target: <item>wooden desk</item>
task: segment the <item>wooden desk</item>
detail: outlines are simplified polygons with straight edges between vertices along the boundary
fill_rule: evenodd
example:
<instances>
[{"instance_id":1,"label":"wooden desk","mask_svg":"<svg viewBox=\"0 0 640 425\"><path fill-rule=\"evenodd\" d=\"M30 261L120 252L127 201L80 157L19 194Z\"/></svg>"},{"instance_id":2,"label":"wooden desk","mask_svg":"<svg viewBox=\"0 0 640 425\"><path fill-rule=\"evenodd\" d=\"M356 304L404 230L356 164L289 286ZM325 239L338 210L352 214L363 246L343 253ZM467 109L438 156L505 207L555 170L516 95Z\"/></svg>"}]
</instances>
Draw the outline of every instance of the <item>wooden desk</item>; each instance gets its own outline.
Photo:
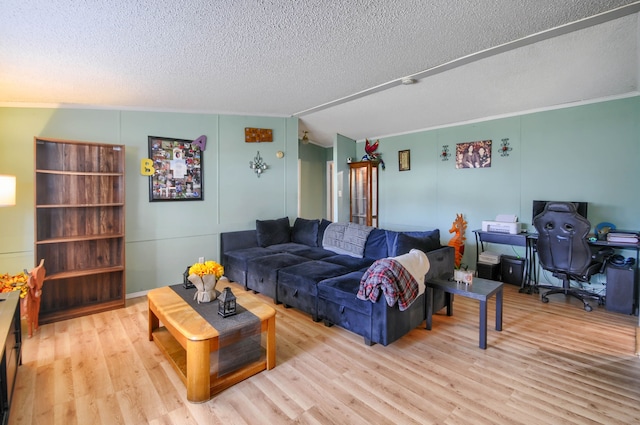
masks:
<instances>
[{"instance_id":1,"label":"wooden desk","mask_svg":"<svg viewBox=\"0 0 640 425\"><path fill-rule=\"evenodd\" d=\"M261 371L275 367L276 352L275 345L275 310L250 293L238 291L236 302L260 319L260 333L266 333L266 357L246 365L221 377L216 371L211 372L211 358L210 354L236 341L221 341L219 332L172 289L168 286L152 290L147 294L149 306L149 340L154 341L170 362L186 386L187 398L190 402L203 402L225 389Z\"/></svg>"},{"instance_id":2,"label":"wooden desk","mask_svg":"<svg viewBox=\"0 0 640 425\"><path fill-rule=\"evenodd\" d=\"M0 347L2 347L2 352L0 364L0 420L2 424L8 423L10 409L18 371L18 366L22 364L22 339L20 315L19 300L19 295L20 291L14 291L0 294Z\"/></svg>"},{"instance_id":3,"label":"wooden desk","mask_svg":"<svg viewBox=\"0 0 640 425\"><path fill-rule=\"evenodd\" d=\"M476 265L478 261L480 253L485 250L485 243L492 243L515 246L520 246L525 247L525 265L524 274L520 289L520 292L532 293L538 293L537 289L538 279L536 267L536 257L535 244L536 240L531 238L531 234L527 233L512 234L496 232L490 232L479 230L474 230L476 241Z\"/></svg>"},{"instance_id":4,"label":"wooden desk","mask_svg":"<svg viewBox=\"0 0 640 425\"><path fill-rule=\"evenodd\" d=\"M447 316L453 315L452 295L455 294L470 298L480 300L479 325L479 348L486 349L487 343L487 300L494 295L496 296L496 323L495 328L498 332L502 330L503 288L504 283L475 277L474 276L472 285L467 285L463 283L458 283L454 281L438 278L431 279L426 281L427 296L426 311L426 329L431 330L432 326L433 302L433 288L442 289L445 293L445 300L447 311Z\"/></svg>"}]
</instances>

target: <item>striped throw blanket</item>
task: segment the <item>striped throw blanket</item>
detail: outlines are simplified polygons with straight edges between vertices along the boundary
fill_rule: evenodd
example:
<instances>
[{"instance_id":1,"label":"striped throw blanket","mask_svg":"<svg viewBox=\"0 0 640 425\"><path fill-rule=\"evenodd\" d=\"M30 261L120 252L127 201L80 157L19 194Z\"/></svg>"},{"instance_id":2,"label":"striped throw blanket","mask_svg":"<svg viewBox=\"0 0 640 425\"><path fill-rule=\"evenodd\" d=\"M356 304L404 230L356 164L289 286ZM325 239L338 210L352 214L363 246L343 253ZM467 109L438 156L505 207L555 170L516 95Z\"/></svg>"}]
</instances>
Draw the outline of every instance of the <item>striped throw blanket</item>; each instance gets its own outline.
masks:
<instances>
[{"instance_id":1,"label":"striped throw blanket","mask_svg":"<svg viewBox=\"0 0 640 425\"><path fill-rule=\"evenodd\" d=\"M400 312L408 309L418 296L419 292L419 287L417 281L401 263L391 257L377 260L373 263L361 278L359 290L357 294L357 298L363 300L369 300L373 302L377 302L381 293L383 293L387 303L391 308L397 301Z\"/></svg>"}]
</instances>

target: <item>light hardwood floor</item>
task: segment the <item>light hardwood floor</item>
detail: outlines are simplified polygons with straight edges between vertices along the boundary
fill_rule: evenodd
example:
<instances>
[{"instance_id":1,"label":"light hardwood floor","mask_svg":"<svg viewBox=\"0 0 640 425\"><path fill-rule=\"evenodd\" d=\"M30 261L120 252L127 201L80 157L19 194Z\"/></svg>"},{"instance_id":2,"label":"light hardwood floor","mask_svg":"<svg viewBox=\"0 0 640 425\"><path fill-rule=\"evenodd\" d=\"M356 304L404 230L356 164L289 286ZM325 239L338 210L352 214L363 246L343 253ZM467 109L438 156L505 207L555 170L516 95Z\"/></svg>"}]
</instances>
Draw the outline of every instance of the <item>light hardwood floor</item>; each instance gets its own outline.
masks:
<instances>
[{"instance_id":1,"label":"light hardwood floor","mask_svg":"<svg viewBox=\"0 0 640 425\"><path fill-rule=\"evenodd\" d=\"M564 300L561 295L552 296L548 305L540 302L537 295L520 294L514 286L506 285L503 332L493 331L495 302L489 302L488 349L478 349L478 303L461 297L455 298L453 318L441 312L434 316L433 331L418 328L390 346L364 346L362 338L337 327L328 328L296 310L277 306L277 367L245 380L203 404L187 403L185 387L154 344L147 339L147 298L130 299L126 308L42 326L34 338L25 339L9 424L17 425L210 424L413 424L640 424L640 359L635 356L637 317L613 314L600 307L586 313L578 302Z\"/></svg>"}]
</instances>

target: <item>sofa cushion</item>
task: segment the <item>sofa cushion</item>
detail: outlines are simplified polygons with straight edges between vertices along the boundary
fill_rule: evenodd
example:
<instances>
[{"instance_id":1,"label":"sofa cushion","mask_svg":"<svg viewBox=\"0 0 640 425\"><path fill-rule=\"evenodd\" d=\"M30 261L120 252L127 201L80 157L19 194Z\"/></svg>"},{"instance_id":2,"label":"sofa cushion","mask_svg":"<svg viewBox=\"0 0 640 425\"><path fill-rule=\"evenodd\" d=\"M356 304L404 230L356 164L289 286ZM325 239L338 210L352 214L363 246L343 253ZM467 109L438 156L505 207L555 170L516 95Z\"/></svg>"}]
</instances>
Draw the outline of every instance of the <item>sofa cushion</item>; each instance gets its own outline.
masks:
<instances>
[{"instance_id":1,"label":"sofa cushion","mask_svg":"<svg viewBox=\"0 0 640 425\"><path fill-rule=\"evenodd\" d=\"M312 220L300 218L296 218L292 231L291 240L292 242L306 245L312 247L317 247L319 220Z\"/></svg>"},{"instance_id":2,"label":"sofa cushion","mask_svg":"<svg viewBox=\"0 0 640 425\"><path fill-rule=\"evenodd\" d=\"M397 243L395 256L397 256L409 253L412 249L416 249L425 253L440 248L439 231L434 231L429 234L421 237L415 237L405 233L400 233L397 238Z\"/></svg>"},{"instance_id":3,"label":"sofa cushion","mask_svg":"<svg viewBox=\"0 0 640 425\"><path fill-rule=\"evenodd\" d=\"M256 220L256 230L257 242L259 246L264 247L277 244L286 243L291 241L290 232L290 226L288 217L283 217L283 218L272 220Z\"/></svg>"},{"instance_id":4,"label":"sofa cushion","mask_svg":"<svg viewBox=\"0 0 640 425\"><path fill-rule=\"evenodd\" d=\"M332 222L323 218L320 222L318 228L318 233L317 244L318 248L323 246L322 241L323 241L324 233L329 224Z\"/></svg>"},{"instance_id":5,"label":"sofa cushion","mask_svg":"<svg viewBox=\"0 0 640 425\"><path fill-rule=\"evenodd\" d=\"M319 283L317 289L319 298L325 300L335 303L342 306L348 306L354 310L367 315L370 315L373 307L373 303L361 300L356 297L359 289L359 284L364 272L360 271L355 271L344 275L326 279Z\"/></svg>"},{"instance_id":6,"label":"sofa cushion","mask_svg":"<svg viewBox=\"0 0 640 425\"><path fill-rule=\"evenodd\" d=\"M440 234L439 229L428 231L413 231L407 232L387 231L387 241L389 256L393 257L408 252L408 251L402 253L398 251L398 236L401 234L415 238L422 239L431 239L433 248L428 251L441 247L440 246ZM404 249L409 245L405 243ZM424 241L426 246L428 244Z\"/></svg>"},{"instance_id":7,"label":"sofa cushion","mask_svg":"<svg viewBox=\"0 0 640 425\"><path fill-rule=\"evenodd\" d=\"M246 286L246 274L248 261L255 258L274 254L273 251L262 247L253 247L251 248L239 249L227 252L224 254L225 276L231 280Z\"/></svg>"},{"instance_id":8,"label":"sofa cushion","mask_svg":"<svg viewBox=\"0 0 640 425\"><path fill-rule=\"evenodd\" d=\"M272 245L264 249L270 250L274 252L284 252L301 256L314 260L318 260L327 257L335 255L334 252L317 247L310 247L306 245L290 242L292 243L288 243Z\"/></svg>"},{"instance_id":9,"label":"sofa cushion","mask_svg":"<svg viewBox=\"0 0 640 425\"><path fill-rule=\"evenodd\" d=\"M277 300L288 306L296 308L311 315L315 322L318 319L317 283L327 278L332 277L339 276L349 272L347 268L339 265L321 261L311 261L283 268L279 270L277 279Z\"/></svg>"},{"instance_id":10,"label":"sofa cushion","mask_svg":"<svg viewBox=\"0 0 640 425\"><path fill-rule=\"evenodd\" d=\"M388 257L388 251L386 237L387 231L379 228L374 228L369 234L366 243L364 253L364 257L376 259Z\"/></svg>"},{"instance_id":11,"label":"sofa cushion","mask_svg":"<svg viewBox=\"0 0 640 425\"><path fill-rule=\"evenodd\" d=\"M322 259L323 261L328 262L346 267L350 270L359 270L366 267L367 268L376 260L372 258L361 258L353 257L346 255L333 255Z\"/></svg>"},{"instance_id":12,"label":"sofa cushion","mask_svg":"<svg viewBox=\"0 0 640 425\"><path fill-rule=\"evenodd\" d=\"M288 253L273 253L273 254L252 259L247 262L246 287L269 297L278 303L277 296L277 279L279 270L285 267L310 261L309 259Z\"/></svg>"}]
</instances>

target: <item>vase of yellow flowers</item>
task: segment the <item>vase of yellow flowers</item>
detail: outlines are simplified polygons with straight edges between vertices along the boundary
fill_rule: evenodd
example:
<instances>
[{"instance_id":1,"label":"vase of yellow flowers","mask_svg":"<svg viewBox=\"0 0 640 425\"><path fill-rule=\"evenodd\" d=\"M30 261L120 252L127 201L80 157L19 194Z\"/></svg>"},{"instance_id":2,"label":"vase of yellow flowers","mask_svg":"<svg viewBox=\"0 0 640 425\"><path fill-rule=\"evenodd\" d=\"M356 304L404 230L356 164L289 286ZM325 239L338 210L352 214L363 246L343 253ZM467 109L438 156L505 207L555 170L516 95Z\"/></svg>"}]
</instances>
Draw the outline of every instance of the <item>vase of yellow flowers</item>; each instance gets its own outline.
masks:
<instances>
[{"instance_id":1,"label":"vase of yellow flowers","mask_svg":"<svg viewBox=\"0 0 640 425\"><path fill-rule=\"evenodd\" d=\"M199 303L210 302L217 298L217 294L215 290L215 286L218 280L224 274L224 267L215 261L207 261L203 263L196 263L190 267L188 280L196 287L197 291L194 295L194 299Z\"/></svg>"}]
</instances>

